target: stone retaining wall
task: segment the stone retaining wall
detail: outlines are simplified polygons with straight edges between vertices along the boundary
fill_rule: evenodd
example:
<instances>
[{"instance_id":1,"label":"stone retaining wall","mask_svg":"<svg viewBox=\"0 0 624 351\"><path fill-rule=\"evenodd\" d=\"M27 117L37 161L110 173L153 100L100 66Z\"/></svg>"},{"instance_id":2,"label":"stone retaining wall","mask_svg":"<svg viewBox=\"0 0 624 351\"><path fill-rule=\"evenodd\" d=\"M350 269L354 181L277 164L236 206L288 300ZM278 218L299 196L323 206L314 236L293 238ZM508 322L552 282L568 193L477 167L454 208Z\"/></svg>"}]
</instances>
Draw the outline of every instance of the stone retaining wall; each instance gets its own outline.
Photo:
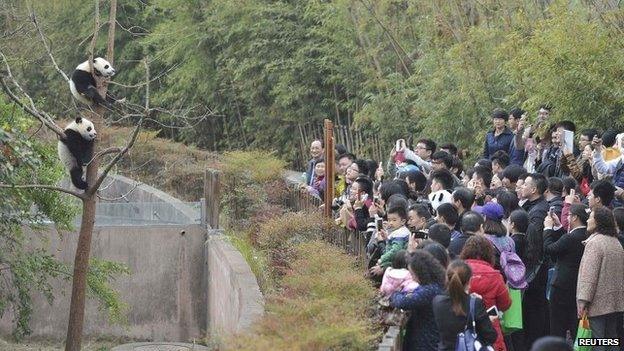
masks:
<instances>
[{"instance_id":1,"label":"stone retaining wall","mask_svg":"<svg viewBox=\"0 0 624 351\"><path fill-rule=\"evenodd\" d=\"M255 276L247 263L240 253L231 245L223 235L210 235L205 245L205 255L207 262L206 280L208 285L208 302L206 315L209 316L208 324L212 333L221 336L229 334L242 332L249 329L255 322L261 318L264 312L264 299L261 293Z\"/></svg>"}]
</instances>

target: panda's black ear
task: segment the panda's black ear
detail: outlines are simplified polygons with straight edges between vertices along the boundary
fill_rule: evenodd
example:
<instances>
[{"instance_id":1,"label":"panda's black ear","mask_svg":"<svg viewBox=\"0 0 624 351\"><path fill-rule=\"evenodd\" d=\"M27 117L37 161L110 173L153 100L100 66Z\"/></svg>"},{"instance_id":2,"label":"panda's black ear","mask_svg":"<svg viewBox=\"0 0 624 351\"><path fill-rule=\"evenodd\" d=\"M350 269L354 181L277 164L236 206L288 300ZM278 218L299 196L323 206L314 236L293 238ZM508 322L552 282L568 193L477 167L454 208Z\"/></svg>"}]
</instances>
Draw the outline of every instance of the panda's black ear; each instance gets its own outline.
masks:
<instances>
[{"instance_id":1,"label":"panda's black ear","mask_svg":"<svg viewBox=\"0 0 624 351\"><path fill-rule=\"evenodd\" d=\"M93 63L96 63L97 59L98 58L94 58L93 61Z\"/></svg>"},{"instance_id":2,"label":"panda's black ear","mask_svg":"<svg viewBox=\"0 0 624 351\"><path fill-rule=\"evenodd\" d=\"M79 124L82 123L82 117L76 117L75 122L75 123Z\"/></svg>"}]
</instances>

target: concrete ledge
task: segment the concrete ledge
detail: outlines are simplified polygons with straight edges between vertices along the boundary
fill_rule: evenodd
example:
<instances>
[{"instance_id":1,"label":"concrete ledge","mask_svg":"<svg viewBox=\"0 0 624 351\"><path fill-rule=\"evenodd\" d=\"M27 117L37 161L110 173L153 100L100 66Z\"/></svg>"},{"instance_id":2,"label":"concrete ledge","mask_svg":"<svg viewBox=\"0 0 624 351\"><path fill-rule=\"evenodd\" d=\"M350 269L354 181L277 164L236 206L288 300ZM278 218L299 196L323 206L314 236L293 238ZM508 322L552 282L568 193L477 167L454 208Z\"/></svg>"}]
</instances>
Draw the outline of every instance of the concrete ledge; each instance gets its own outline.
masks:
<instances>
[{"instance_id":1,"label":"concrete ledge","mask_svg":"<svg viewBox=\"0 0 624 351\"><path fill-rule=\"evenodd\" d=\"M226 237L219 235L210 235L205 244L205 257L207 257L207 272L208 304L207 308L208 324L213 335L224 336L247 331L264 315L264 298L260 290L255 276L247 263L240 253L228 242Z\"/></svg>"},{"instance_id":2,"label":"concrete ledge","mask_svg":"<svg viewBox=\"0 0 624 351\"><path fill-rule=\"evenodd\" d=\"M209 351L209 348L204 346L194 344L182 343L162 343L147 342L143 343L136 343L126 344L112 348L112 351L164 351L162 350L171 351Z\"/></svg>"},{"instance_id":3,"label":"concrete ledge","mask_svg":"<svg viewBox=\"0 0 624 351\"><path fill-rule=\"evenodd\" d=\"M396 326L391 326L385 334L383 338L378 346L378 351L397 351L401 350L402 346L402 341L400 337L400 328Z\"/></svg>"}]
</instances>

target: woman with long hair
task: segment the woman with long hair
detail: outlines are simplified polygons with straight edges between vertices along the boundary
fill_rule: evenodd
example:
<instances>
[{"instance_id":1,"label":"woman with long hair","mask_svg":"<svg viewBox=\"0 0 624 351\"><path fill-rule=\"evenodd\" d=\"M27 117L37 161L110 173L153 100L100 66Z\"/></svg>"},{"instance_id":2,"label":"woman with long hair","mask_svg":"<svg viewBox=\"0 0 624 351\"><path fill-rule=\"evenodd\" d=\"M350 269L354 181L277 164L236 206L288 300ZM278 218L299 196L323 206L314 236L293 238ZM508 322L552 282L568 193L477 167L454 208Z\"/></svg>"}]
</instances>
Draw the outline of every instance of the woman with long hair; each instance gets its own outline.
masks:
<instances>
[{"instance_id":1,"label":"woman with long hair","mask_svg":"<svg viewBox=\"0 0 624 351\"><path fill-rule=\"evenodd\" d=\"M432 306L432 302L435 296L443 293L444 289L445 278L444 269L435 257L426 251L419 249L414 252L408 267L414 281L418 283L419 287L412 292L396 292L391 295L390 304L393 307L411 311L411 315L406 324L406 332L402 350L420 350L425 351L436 349L439 339L438 329L434 320Z\"/></svg>"},{"instance_id":2,"label":"woman with long hair","mask_svg":"<svg viewBox=\"0 0 624 351\"><path fill-rule=\"evenodd\" d=\"M485 308L488 309L494 306L501 312L508 310L511 306L512 301L502 276L500 272L493 267L494 256L494 249L488 239L482 236L472 236L467 241L459 257L464 260L470 267L473 273L473 277L470 284L470 292L478 294L482 297ZM506 347L504 341L499 319L495 318L492 322L492 324L497 333L496 341L493 346L496 351L505 351Z\"/></svg>"},{"instance_id":3,"label":"woman with long hair","mask_svg":"<svg viewBox=\"0 0 624 351\"><path fill-rule=\"evenodd\" d=\"M447 280L446 293L433 298L433 310L436 326L439 331L440 339L437 350L442 351L451 351L456 349L457 334L465 330L469 319L470 307L470 300L475 298L474 309L475 332L479 341L484 345L493 345L497 338L497 334L488 316L481 298L471 296L468 292L470 288L470 282L472 275L472 271L469 265L465 262L461 260L456 260L451 262L446 272Z\"/></svg>"}]
</instances>

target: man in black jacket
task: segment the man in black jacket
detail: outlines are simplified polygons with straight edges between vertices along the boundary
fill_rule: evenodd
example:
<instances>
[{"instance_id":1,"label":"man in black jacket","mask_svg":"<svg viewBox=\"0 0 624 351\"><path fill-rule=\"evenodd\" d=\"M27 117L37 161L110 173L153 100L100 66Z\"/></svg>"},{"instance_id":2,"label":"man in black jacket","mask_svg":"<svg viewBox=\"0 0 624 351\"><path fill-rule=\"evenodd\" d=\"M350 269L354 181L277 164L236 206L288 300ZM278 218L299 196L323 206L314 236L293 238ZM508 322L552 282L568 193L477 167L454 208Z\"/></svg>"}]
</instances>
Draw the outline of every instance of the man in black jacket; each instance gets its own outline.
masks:
<instances>
[{"instance_id":1,"label":"man in black jacket","mask_svg":"<svg viewBox=\"0 0 624 351\"><path fill-rule=\"evenodd\" d=\"M559 220L555 215L547 216L544 222L544 253L552 259L556 260L555 271L552 281L552 286L550 300L550 334L565 338L568 330L572 336L576 335L578 324L576 305L576 291L578 274L580 263L584 250L584 246L582 242L588 238L586 227L589 216L587 206L580 204L574 204L570 206L569 217L570 232L566 234Z\"/></svg>"},{"instance_id":2,"label":"man in black jacket","mask_svg":"<svg viewBox=\"0 0 624 351\"><path fill-rule=\"evenodd\" d=\"M526 267L529 286L525 292L523 300L524 346L518 349L527 349L539 338L548 334L549 325L548 320L548 302L546 298L546 292L548 265L543 252L543 226L544 220L548 213L549 206L544 196L548 184L546 178L541 174L534 173L527 176L520 189L521 199L526 200L522 207L529 213L529 225L527 231L528 246Z\"/></svg>"}]
</instances>

